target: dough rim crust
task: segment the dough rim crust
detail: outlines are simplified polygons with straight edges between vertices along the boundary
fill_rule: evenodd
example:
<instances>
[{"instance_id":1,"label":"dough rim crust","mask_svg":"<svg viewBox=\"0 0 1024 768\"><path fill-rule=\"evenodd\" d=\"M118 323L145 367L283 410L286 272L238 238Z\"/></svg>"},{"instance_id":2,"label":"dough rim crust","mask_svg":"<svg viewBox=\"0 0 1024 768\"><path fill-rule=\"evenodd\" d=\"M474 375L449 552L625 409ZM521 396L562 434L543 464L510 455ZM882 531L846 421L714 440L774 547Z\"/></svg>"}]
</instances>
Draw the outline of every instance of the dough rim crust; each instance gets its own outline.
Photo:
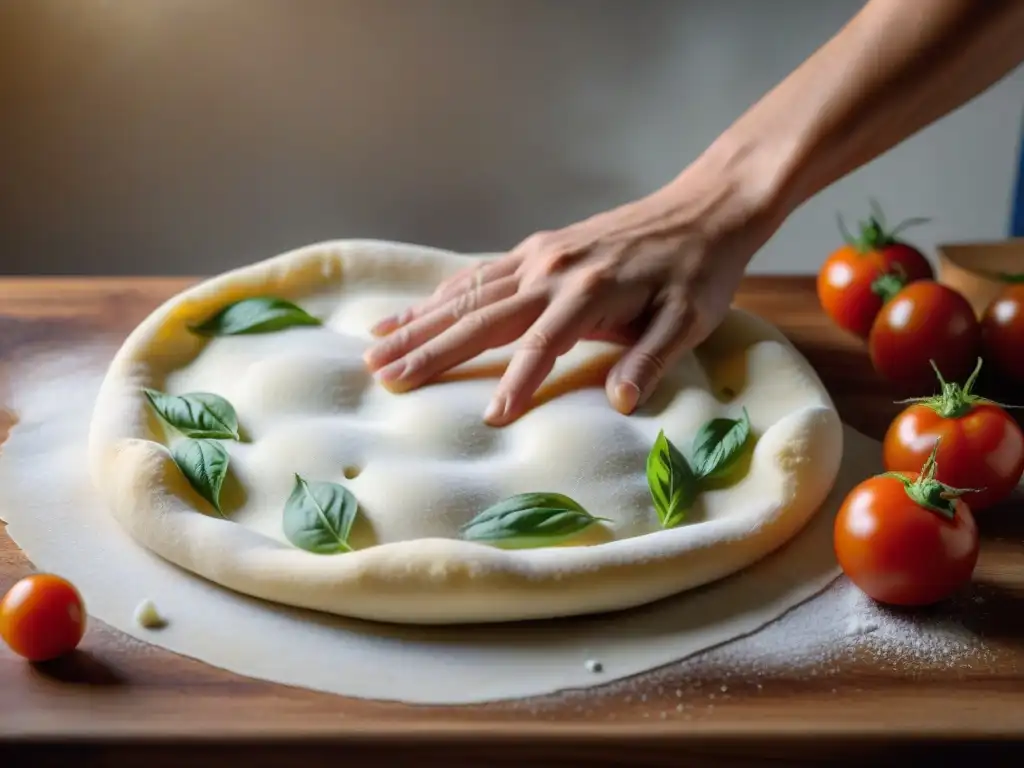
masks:
<instances>
[{"instance_id":1,"label":"dough rim crust","mask_svg":"<svg viewBox=\"0 0 1024 768\"><path fill-rule=\"evenodd\" d=\"M473 257L427 247L376 240L338 240L308 245L200 282L161 304L130 334L113 359L98 394L90 429L89 462L94 484L115 518L139 543L169 562L237 592L287 605L368 620L415 624L500 622L587 614L636 607L731 575L785 545L806 525L831 490L842 460L842 424L826 390L809 364L774 326L734 308L758 329L759 340L775 341L786 347L818 390L821 399L780 419L760 436L753 460L773 462L781 480L781 493L755 508L695 525L584 547L564 547L509 551L453 539L424 539L384 544L338 556L311 555L227 520L207 516L194 508L172 479L177 472L164 446L139 437L148 414L139 387L149 379L149 353L156 345L170 356L186 356L199 343L186 328L227 302L267 292L295 299L332 280L343 281L350 271L356 280L397 279L410 272L421 281L437 281L473 261Z\"/></svg>"}]
</instances>

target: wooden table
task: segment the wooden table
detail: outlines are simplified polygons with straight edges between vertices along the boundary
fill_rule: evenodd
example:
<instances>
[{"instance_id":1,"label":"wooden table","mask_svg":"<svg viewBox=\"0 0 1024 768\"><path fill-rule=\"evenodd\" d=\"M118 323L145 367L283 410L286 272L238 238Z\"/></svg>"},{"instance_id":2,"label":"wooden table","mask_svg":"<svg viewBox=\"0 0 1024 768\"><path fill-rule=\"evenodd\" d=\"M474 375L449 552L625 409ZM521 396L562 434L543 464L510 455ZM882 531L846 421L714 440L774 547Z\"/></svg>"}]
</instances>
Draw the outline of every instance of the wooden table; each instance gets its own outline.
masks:
<instances>
[{"instance_id":1,"label":"wooden table","mask_svg":"<svg viewBox=\"0 0 1024 768\"><path fill-rule=\"evenodd\" d=\"M87 765L205 765L238 754L250 767L280 763L358 765L371 756L387 765L417 764L436 759L466 765L744 765L771 760L785 763L880 765L926 743L934 754L956 758L969 747L971 760L1024 743L1024 508L1008 506L989 514L976 581L986 583L985 635L995 650L992 662L968 673L944 668L911 674L880 668L869 659L850 658L837 676L782 675L731 686L731 696L689 720L657 718L678 705L676 686L662 680L643 697L601 697L595 708L496 705L465 708L416 707L362 702L240 678L128 639L94 621L78 654L57 663L33 667L0 648L0 756L8 765L24 758L39 766L71 752ZM43 341L73 342L99 332L127 333L158 303L195 281L182 278L61 279L0 279L0 363L23 345ZM776 322L811 360L833 395L846 422L879 439L896 409L891 391L873 374L862 345L831 327L818 308L810 277L751 277L744 285L737 302ZM0 589L4 590L32 567L5 535L0 542ZM3 713L32 712L33 732L10 732Z\"/></svg>"}]
</instances>

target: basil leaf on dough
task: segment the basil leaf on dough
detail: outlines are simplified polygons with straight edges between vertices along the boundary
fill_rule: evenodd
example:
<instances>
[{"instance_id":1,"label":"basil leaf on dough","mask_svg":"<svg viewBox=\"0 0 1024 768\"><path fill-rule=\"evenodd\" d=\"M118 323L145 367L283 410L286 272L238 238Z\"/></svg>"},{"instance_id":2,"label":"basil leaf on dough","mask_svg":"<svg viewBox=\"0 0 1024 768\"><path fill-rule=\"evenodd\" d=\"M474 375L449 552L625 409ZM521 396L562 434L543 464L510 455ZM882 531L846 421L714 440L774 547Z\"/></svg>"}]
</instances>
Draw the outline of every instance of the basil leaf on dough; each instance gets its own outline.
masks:
<instances>
[{"instance_id":1,"label":"basil leaf on dough","mask_svg":"<svg viewBox=\"0 0 1024 768\"><path fill-rule=\"evenodd\" d=\"M661 430L647 457L646 470L648 484L657 514L663 528L672 528L679 524L692 505L698 492L697 479L688 463L676 446L669 440Z\"/></svg>"},{"instance_id":2,"label":"basil leaf on dough","mask_svg":"<svg viewBox=\"0 0 1024 768\"><path fill-rule=\"evenodd\" d=\"M727 472L741 455L748 442L751 432L751 425L745 407L740 419L718 418L713 419L703 426L695 438L694 443L693 463L700 480L720 477Z\"/></svg>"},{"instance_id":3,"label":"basil leaf on dough","mask_svg":"<svg viewBox=\"0 0 1024 768\"><path fill-rule=\"evenodd\" d=\"M163 420L187 437L204 438L239 439L237 415L232 405L225 399L212 393L198 392L177 396L144 387L144 393L154 409Z\"/></svg>"},{"instance_id":4,"label":"basil leaf on dough","mask_svg":"<svg viewBox=\"0 0 1024 768\"><path fill-rule=\"evenodd\" d=\"M294 326L308 326L321 325L321 321L290 301L272 297L254 297L235 302L227 306L197 326L190 327L193 332L205 336L216 336L272 332Z\"/></svg>"},{"instance_id":5,"label":"basil leaf on dough","mask_svg":"<svg viewBox=\"0 0 1024 768\"><path fill-rule=\"evenodd\" d=\"M189 438L175 443L171 450L172 458L196 492L209 502L220 515L224 517L220 504L220 492L228 470L229 456L227 451L220 443L210 439L193 439Z\"/></svg>"},{"instance_id":6,"label":"basil leaf on dough","mask_svg":"<svg viewBox=\"0 0 1024 768\"><path fill-rule=\"evenodd\" d=\"M581 532L593 524L607 520L592 515L573 499L558 493L536 492L516 495L499 502L481 512L460 528L460 539L492 544L500 548L513 549L545 546L561 541Z\"/></svg>"},{"instance_id":7,"label":"basil leaf on dough","mask_svg":"<svg viewBox=\"0 0 1024 768\"><path fill-rule=\"evenodd\" d=\"M347 540L358 511L358 503L354 495L347 489L339 484L328 482L308 482L296 473L294 488L285 505L283 519L283 531L288 540L297 547L316 554L335 554L353 551Z\"/></svg>"}]
</instances>

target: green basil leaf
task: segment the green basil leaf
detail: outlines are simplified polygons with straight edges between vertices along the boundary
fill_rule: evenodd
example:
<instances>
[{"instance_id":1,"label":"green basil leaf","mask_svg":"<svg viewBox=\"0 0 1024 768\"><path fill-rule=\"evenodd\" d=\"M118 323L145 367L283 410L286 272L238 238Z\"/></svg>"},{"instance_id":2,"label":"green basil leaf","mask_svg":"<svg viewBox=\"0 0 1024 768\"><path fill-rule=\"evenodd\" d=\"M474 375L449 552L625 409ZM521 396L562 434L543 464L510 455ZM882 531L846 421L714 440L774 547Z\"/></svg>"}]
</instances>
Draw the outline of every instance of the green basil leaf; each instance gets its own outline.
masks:
<instances>
[{"instance_id":1,"label":"green basil leaf","mask_svg":"<svg viewBox=\"0 0 1024 768\"><path fill-rule=\"evenodd\" d=\"M228 470L229 456L227 451L220 443L210 439L193 439L189 438L175 443L171 450L173 459L195 491L210 503L220 515L224 516L220 506L220 493Z\"/></svg>"},{"instance_id":2,"label":"green basil leaf","mask_svg":"<svg viewBox=\"0 0 1024 768\"><path fill-rule=\"evenodd\" d=\"M285 505L283 519L283 530L288 540L297 547L316 554L335 554L353 551L348 541L351 528L358 512L358 503L354 495L342 485L329 482L308 482L296 473L294 488Z\"/></svg>"},{"instance_id":3,"label":"green basil leaf","mask_svg":"<svg viewBox=\"0 0 1024 768\"><path fill-rule=\"evenodd\" d=\"M722 417L713 419L703 426L695 438L693 459L694 467L700 479L718 478L727 473L742 453L748 442L751 432L751 425L745 408L740 419L731 419Z\"/></svg>"},{"instance_id":4,"label":"green basil leaf","mask_svg":"<svg viewBox=\"0 0 1024 768\"><path fill-rule=\"evenodd\" d=\"M465 540L489 543L501 548L514 549L545 546L561 541L581 532L593 524L607 520L592 515L574 500L560 493L536 492L516 495L497 503L481 512L460 528L460 537Z\"/></svg>"},{"instance_id":5,"label":"green basil leaf","mask_svg":"<svg viewBox=\"0 0 1024 768\"><path fill-rule=\"evenodd\" d=\"M259 333L271 332L294 326L306 326L321 325L321 321L290 301L272 297L256 297L238 301L229 305L199 325L191 327L192 331L200 335L213 336Z\"/></svg>"},{"instance_id":6,"label":"green basil leaf","mask_svg":"<svg viewBox=\"0 0 1024 768\"><path fill-rule=\"evenodd\" d=\"M647 457L646 470L648 484L656 511L663 528L671 528L679 524L694 502L698 491L696 478L690 466L675 445L667 438L662 429Z\"/></svg>"},{"instance_id":7,"label":"green basil leaf","mask_svg":"<svg viewBox=\"0 0 1024 768\"><path fill-rule=\"evenodd\" d=\"M179 396L169 394L146 388L143 391L156 412L166 422L187 437L206 438L239 439L237 416L233 407L226 399L214 394L202 392L191 393Z\"/></svg>"}]
</instances>

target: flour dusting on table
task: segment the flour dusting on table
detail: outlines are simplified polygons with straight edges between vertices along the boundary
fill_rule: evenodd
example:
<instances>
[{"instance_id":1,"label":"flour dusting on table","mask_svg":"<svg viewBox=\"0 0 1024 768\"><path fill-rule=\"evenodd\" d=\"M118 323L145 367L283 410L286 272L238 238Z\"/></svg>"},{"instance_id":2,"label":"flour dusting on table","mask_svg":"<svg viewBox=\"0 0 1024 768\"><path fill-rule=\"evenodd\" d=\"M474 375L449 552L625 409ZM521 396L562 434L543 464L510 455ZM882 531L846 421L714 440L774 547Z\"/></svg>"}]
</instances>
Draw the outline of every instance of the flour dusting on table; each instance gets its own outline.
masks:
<instances>
[{"instance_id":1,"label":"flour dusting on table","mask_svg":"<svg viewBox=\"0 0 1024 768\"><path fill-rule=\"evenodd\" d=\"M837 679L855 665L867 663L876 668L897 671L906 678L924 678L937 674L964 673L991 662L995 655L983 636L961 622L963 604L985 605L984 586L974 585L948 601L927 609L897 610L877 604L842 576L817 596L761 630L645 675L595 689L568 692L554 699L517 703L539 715L569 707L586 716L616 718L615 712L602 713L602 702L621 701L645 709L641 717L690 719L708 715L742 695L772 695L776 688L797 681L837 695ZM674 703L666 710L666 699Z\"/></svg>"}]
</instances>

